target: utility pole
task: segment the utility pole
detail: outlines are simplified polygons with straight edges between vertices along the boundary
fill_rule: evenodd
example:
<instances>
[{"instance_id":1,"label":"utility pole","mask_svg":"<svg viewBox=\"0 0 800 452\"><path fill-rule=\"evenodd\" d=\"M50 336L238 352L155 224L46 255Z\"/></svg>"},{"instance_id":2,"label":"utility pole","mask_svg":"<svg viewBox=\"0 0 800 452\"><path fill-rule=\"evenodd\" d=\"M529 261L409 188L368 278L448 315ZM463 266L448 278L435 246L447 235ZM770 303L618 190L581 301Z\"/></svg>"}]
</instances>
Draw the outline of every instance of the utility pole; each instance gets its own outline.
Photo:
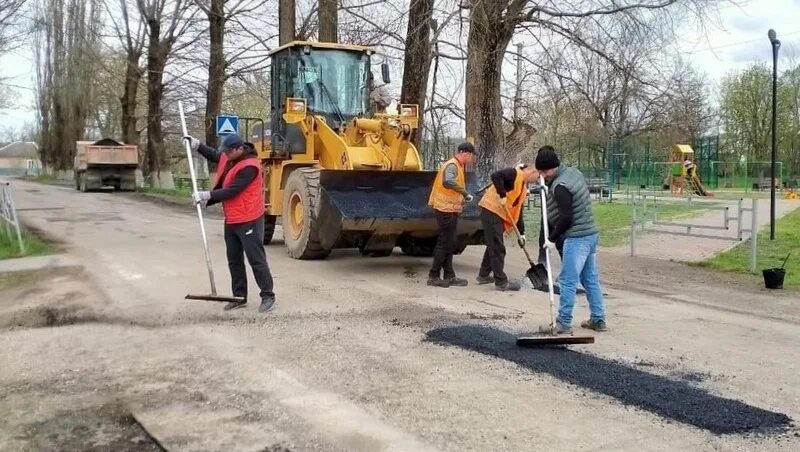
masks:
<instances>
[{"instance_id":1,"label":"utility pole","mask_svg":"<svg viewBox=\"0 0 800 452\"><path fill-rule=\"evenodd\" d=\"M772 46L773 60L772 98L772 135L771 176L770 219L770 240L775 240L775 218L776 196L776 171L777 149L776 151L777 135L776 127L777 119L777 67L778 53L781 43L777 38L775 30L769 29L768 36Z\"/></svg>"}]
</instances>

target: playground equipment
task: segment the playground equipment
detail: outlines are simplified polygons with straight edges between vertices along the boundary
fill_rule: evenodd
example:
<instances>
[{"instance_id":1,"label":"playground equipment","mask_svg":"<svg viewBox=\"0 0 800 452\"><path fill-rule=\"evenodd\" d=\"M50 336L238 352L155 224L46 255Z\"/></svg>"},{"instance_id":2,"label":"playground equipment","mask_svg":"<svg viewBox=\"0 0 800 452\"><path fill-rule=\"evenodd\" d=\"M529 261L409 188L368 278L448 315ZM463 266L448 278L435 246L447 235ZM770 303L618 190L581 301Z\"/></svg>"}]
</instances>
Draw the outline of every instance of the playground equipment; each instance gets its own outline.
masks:
<instances>
[{"instance_id":1,"label":"playground equipment","mask_svg":"<svg viewBox=\"0 0 800 452\"><path fill-rule=\"evenodd\" d=\"M673 147L671 155L671 173L669 186L671 193L683 194L685 189L689 189L693 193L697 195L706 197L714 195L706 190L697 174L697 167L694 163L694 151L690 145L678 144Z\"/></svg>"}]
</instances>

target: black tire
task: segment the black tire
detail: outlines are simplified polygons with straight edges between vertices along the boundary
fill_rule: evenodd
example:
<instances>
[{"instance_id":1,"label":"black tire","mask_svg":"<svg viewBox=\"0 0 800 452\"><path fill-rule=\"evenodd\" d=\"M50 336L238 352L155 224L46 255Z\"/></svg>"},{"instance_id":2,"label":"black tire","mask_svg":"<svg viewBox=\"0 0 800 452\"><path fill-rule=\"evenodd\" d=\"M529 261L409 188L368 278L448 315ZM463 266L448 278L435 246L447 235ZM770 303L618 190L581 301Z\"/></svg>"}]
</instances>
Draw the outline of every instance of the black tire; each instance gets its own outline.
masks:
<instances>
[{"instance_id":1,"label":"black tire","mask_svg":"<svg viewBox=\"0 0 800 452\"><path fill-rule=\"evenodd\" d=\"M408 242L401 245L401 251L406 255L416 257L431 257L434 255L435 247L435 240L431 243Z\"/></svg>"},{"instance_id":2,"label":"black tire","mask_svg":"<svg viewBox=\"0 0 800 452\"><path fill-rule=\"evenodd\" d=\"M360 249L361 256L377 258L382 257L387 257L391 255L394 249L384 250L372 250L368 251L363 249Z\"/></svg>"},{"instance_id":3,"label":"black tire","mask_svg":"<svg viewBox=\"0 0 800 452\"><path fill-rule=\"evenodd\" d=\"M79 178L79 185L78 189L82 192L87 192L87 179L86 172L81 172Z\"/></svg>"},{"instance_id":4,"label":"black tire","mask_svg":"<svg viewBox=\"0 0 800 452\"><path fill-rule=\"evenodd\" d=\"M284 233L284 239L289 255L296 259L323 259L329 255L331 250L323 248L319 239L319 225L317 221L320 209L320 173L318 169L312 168L297 168L289 176L284 191L282 224Z\"/></svg>"},{"instance_id":5,"label":"black tire","mask_svg":"<svg viewBox=\"0 0 800 452\"><path fill-rule=\"evenodd\" d=\"M264 238L263 245L269 245L272 241L274 234L275 228L277 221L277 216L265 214L264 217Z\"/></svg>"}]
</instances>

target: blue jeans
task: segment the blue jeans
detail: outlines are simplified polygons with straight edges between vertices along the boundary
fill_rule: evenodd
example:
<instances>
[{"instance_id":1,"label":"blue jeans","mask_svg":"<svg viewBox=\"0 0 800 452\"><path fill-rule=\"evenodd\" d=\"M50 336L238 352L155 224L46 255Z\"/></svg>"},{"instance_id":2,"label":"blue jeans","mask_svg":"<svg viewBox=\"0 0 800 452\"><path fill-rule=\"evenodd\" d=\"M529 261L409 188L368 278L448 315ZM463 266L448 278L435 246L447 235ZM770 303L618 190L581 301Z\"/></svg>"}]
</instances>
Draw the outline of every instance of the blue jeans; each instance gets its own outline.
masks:
<instances>
[{"instance_id":1,"label":"blue jeans","mask_svg":"<svg viewBox=\"0 0 800 452\"><path fill-rule=\"evenodd\" d=\"M588 236L575 238L571 237L566 238L563 249L562 268L559 276L560 294L560 299L558 315L558 321L565 326L571 326L577 284L579 280L585 290L590 310L591 319L595 321L605 320L603 293L599 281L599 276L596 258L598 243L598 234L593 234Z\"/></svg>"}]
</instances>

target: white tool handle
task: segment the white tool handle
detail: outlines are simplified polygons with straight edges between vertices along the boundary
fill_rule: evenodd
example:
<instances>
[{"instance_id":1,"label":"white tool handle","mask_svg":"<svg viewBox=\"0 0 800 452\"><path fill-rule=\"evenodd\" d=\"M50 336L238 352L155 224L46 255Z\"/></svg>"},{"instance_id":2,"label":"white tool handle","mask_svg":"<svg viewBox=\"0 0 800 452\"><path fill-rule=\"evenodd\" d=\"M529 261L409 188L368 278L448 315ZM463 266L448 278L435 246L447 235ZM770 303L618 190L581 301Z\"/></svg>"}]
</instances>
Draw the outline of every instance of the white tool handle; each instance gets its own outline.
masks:
<instances>
[{"instance_id":1,"label":"white tool handle","mask_svg":"<svg viewBox=\"0 0 800 452\"><path fill-rule=\"evenodd\" d=\"M550 307L551 325L552 331L555 331L555 305L551 261L549 248L545 248L546 265L548 280L549 297ZM549 229L547 213L547 203L546 199L547 187L546 188L544 177L540 175L540 190L542 207L543 231L543 235L545 242L549 241Z\"/></svg>"},{"instance_id":2,"label":"white tool handle","mask_svg":"<svg viewBox=\"0 0 800 452\"><path fill-rule=\"evenodd\" d=\"M205 228L201 205L195 201L205 253L206 262L208 271L212 295L217 295L216 288L207 236ZM198 190L194 165L190 143L184 139L192 186L194 195L193 200L197 197ZM181 123L183 136L188 136L188 132L181 100L178 103Z\"/></svg>"}]
</instances>

